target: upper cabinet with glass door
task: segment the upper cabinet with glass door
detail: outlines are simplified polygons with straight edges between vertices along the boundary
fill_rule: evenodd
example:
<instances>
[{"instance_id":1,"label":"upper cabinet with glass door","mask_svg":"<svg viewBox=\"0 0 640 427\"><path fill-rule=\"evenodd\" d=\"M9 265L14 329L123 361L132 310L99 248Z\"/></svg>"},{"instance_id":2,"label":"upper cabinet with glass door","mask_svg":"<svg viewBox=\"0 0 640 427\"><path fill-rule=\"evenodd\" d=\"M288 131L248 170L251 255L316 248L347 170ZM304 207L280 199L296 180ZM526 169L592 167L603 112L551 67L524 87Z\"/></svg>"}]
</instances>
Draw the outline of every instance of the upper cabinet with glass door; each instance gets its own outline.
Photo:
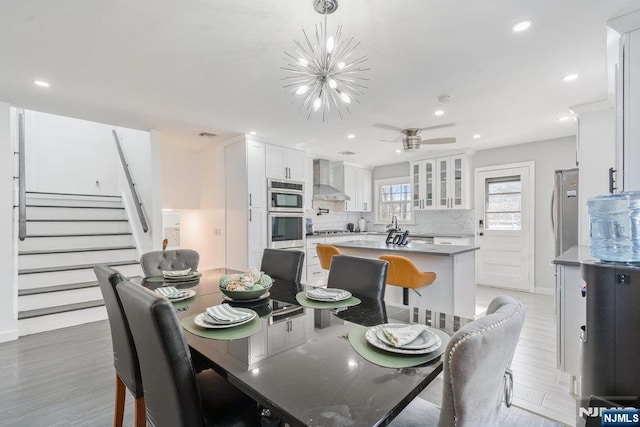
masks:
<instances>
[{"instance_id":1,"label":"upper cabinet with glass door","mask_svg":"<svg viewBox=\"0 0 640 427\"><path fill-rule=\"evenodd\" d=\"M469 156L462 154L419 161L411 162L412 205L414 210L439 209L470 209L469 193L470 189L470 177Z\"/></svg>"}]
</instances>

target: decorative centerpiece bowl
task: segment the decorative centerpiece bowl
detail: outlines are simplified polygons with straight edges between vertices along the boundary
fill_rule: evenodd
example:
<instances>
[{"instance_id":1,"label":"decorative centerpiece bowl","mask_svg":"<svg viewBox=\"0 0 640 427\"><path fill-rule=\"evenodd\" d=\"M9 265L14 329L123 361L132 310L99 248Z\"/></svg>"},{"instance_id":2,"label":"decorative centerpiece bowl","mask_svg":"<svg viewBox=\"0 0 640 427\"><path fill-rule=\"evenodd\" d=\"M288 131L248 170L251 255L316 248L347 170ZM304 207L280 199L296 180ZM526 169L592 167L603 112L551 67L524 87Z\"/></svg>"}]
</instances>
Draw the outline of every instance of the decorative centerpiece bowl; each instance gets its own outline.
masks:
<instances>
[{"instance_id":1,"label":"decorative centerpiece bowl","mask_svg":"<svg viewBox=\"0 0 640 427\"><path fill-rule=\"evenodd\" d=\"M235 300L250 300L259 298L271 288L273 281L271 277L254 268L242 274L223 275L220 280L219 285L220 290L227 296Z\"/></svg>"}]
</instances>

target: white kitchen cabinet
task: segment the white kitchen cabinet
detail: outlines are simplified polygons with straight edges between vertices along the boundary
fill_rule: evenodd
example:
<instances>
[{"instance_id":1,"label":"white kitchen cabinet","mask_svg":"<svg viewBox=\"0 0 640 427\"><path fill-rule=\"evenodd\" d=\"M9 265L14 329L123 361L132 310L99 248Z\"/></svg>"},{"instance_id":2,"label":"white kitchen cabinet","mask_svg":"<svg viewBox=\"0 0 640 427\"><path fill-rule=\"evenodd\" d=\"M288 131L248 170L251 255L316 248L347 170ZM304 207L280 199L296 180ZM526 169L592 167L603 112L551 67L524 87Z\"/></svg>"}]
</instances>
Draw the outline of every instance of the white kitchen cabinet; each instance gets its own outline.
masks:
<instances>
[{"instance_id":1,"label":"white kitchen cabinet","mask_svg":"<svg viewBox=\"0 0 640 427\"><path fill-rule=\"evenodd\" d=\"M267 336L267 351L269 356L273 355L301 344L306 340L306 328L305 326L306 316L302 314L273 324L268 327Z\"/></svg>"},{"instance_id":2,"label":"white kitchen cabinet","mask_svg":"<svg viewBox=\"0 0 640 427\"><path fill-rule=\"evenodd\" d=\"M304 153L300 151L273 145L266 145L266 178L289 180L301 182L305 181L304 168Z\"/></svg>"},{"instance_id":3,"label":"white kitchen cabinet","mask_svg":"<svg viewBox=\"0 0 640 427\"><path fill-rule=\"evenodd\" d=\"M470 209L470 195L471 173L469 163L469 156L461 154L431 159L427 159L410 163L413 206L413 210L444 209Z\"/></svg>"},{"instance_id":4,"label":"white kitchen cabinet","mask_svg":"<svg viewBox=\"0 0 640 427\"><path fill-rule=\"evenodd\" d=\"M313 157L304 157L303 161L304 177L304 209L309 210L313 209L312 201L313 201Z\"/></svg>"},{"instance_id":5,"label":"white kitchen cabinet","mask_svg":"<svg viewBox=\"0 0 640 427\"><path fill-rule=\"evenodd\" d=\"M474 238L470 236L468 237L451 237L435 236L433 239L433 244L447 245L460 246L470 246L474 245Z\"/></svg>"},{"instance_id":6,"label":"white kitchen cabinet","mask_svg":"<svg viewBox=\"0 0 640 427\"><path fill-rule=\"evenodd\" d=\"M225 191L225 256L227 261L226 267L245 271L249 267L259 268L263 251L266 246L267 229L266 200L265 154L265 145L258 141L247 139L243 136L225 147L225 164L234 166L225 168L225 180L230 191Z\"/></svg>"},{"instance_id":7,"label":"white kitchen cabinet","mask_svg":"<svg viewBox=\"0 0 640 427\"><path fill-rule=\"evenodd\" d=\"M346 195L351 199L344 202L345 211L352 212L371 212L372 208L372 174L371 170L338 162L332 165L334 182L336 187L343 190Z\"/></svg>"}]
</instances>

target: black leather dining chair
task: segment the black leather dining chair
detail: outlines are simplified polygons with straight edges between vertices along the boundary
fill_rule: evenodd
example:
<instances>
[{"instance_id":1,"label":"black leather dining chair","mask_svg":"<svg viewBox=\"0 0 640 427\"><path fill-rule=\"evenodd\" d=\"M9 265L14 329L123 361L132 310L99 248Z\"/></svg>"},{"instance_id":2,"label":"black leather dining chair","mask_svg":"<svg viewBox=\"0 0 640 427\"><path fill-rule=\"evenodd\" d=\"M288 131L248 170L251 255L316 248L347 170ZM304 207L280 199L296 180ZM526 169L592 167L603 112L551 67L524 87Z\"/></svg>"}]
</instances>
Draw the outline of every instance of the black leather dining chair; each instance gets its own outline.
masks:
<instances>
[{"instance_id":1,"label":"black leather dining chair","mask_svg":"<svg viewBox=\"0 0 640 427\"><path fill-rule=\"evenodd\" d=\"M344 289L349 291L356 295L379 300L384 299L388 268L388 262L380 260L358 257L343 255L338 255L333 257L329 274L327 287Z\"/></svg>"},{"instance_id":2,"label":"black leather dining chair","mask_svg":"<svg viewBox=\"0 0 640 427\"><path fill-rule=\"evenodd\" d=\"M199 264L199 252L189 249L179 249L177 250L151 251L143 254L140 260L145 277L161 276L163 270L183 270L189 268L196 272Z\"/></svg>"},{"instance_id":3,"label":"black leather dining chair","mask_svg":"<svg viewBox=\"0 0 640 427\"><path fill-rule=\"evenodd\" d=\"M122 308L120 300L114 288L125 279L118 271L105 265L95 265L94 270L100 287L107 312L111 332L116 382L114 420L114 427L120 427L123 423L124 408L127 388L135 398L135 427L146 427L145 407L142 383L137 354L127 319Z\"/></svg>"},{"instance_id":4,"label":"black leather dining chair","mask_svg":"<svg viewBox=\"0 0 640 427\"><path fill-rule=\"evenodd\" d=\"M264 249L260 270L274 279L280 279L294 284L298 286L300 285L304 259L304 252L295 250L269 249Z\"/></svg>"},{"instance_id":5,"label":"black leather dining chair","mask_svg":"<svg viewBox=\"0 0 640 427\"><path fill-rule=\"evenodd\" d=\"M119 284L116 289L129 322L134 342L138 352L142 379L144 386L147 417L150 424L156 427L249 426L260 426L256 403L212 370L208 370L196 375L184 335L171 303L164 298L145 288L125 280Z\"/></svg>"}]
</instances>

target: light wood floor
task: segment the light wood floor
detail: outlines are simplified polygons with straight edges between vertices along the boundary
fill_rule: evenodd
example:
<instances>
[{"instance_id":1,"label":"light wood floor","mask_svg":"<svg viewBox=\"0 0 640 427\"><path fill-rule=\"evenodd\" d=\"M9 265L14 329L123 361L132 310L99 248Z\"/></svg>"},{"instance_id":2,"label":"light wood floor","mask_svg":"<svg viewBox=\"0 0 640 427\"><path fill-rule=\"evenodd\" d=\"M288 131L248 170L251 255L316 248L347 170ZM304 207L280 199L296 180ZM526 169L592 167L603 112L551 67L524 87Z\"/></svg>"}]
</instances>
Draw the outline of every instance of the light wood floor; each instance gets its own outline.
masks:
<instances>
[{"instance_id":1,"label":"light wood floor","mask_svg":"<svg viewBox=\"0 0 640 427\"><path fill-rule=\"evenodd\" d=\"M524 409L547 417L570 426L575 426L576 422L577 405L575 397L569 393L569 375L556 369L557 344L556 339L557 330L554 309L554 297L550 296L485 287L477 287L476 314L484 312L492 299L499 295L510 295L523 303L527 311L527 315L512 365L514 376L514 404Z\"/></svg>"},{"instance_id":2,"label":"light wood floor","mask_svg":"<svg viewBox=\"0 0 640 427\"><path fill-rule=\"evenodd\" d=\"M12 342L0 344L0 426L110 426L112 422L114 375L110 333L107 321L103 321L24 337ZM568 377L555 369L556 345L556 333L553 297L514 292L482 287L478 289L477 313L483 312L493 297L502 294L508 294L523 302L527 309L527 317L513 363L515 386L515 404L524 409L572 426L575 426L575 401L568 392ZM437 381L421 394L427 400L437 401L442 383ZM125 426L133 426L133 408L131 396L127 396L125 415Z\"/></svg>"}]
</instances>

